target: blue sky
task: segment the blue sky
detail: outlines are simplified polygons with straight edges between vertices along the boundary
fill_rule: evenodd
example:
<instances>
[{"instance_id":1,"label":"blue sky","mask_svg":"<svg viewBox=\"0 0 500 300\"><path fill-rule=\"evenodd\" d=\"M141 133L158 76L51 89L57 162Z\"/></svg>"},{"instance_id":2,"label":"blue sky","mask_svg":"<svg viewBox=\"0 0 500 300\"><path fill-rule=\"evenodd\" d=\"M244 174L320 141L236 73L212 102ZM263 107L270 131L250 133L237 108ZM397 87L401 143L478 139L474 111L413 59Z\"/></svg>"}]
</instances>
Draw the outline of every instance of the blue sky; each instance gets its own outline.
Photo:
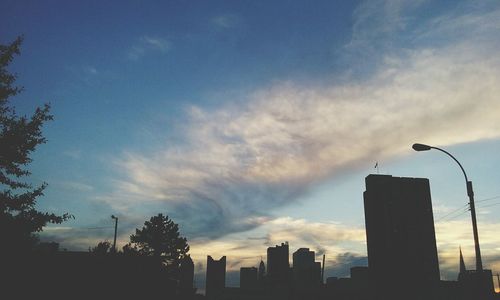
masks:
<instances>
[{"instance_id":1,"label":"blue sky","mask_svg":"<svg viewBox=\"0 0 500 300\"><path fill-rule=\"evenodd\" d=\"M45 229L44 238L59 240L64 248L81 250L113 236L111 214L120 216L119 243L124 244L133 230L151 216L161 212L172 216L188 239L201 275L206 255L228 255L229 270L257 264L267 247L288 240L292 250L305 246L326 254L329 275L345 276L349 265L366 263L362 194L365 176L376 171L373 167L378 160L380 172L394 176L429 177L431 184L442 277L453 280L458 269L458 248L461 244L469 266L473 265L473 244L468 213L459 209L467 203L462 175L455 163L440 152L415 153L410 146L415 141L448 148L463 164L475 188L478 202L479 231L486 267L500 271L499 204L498 172L500 141L500 60L497 54L499 48L500 6L497 1L284 1L85 1L3 1L0 5L0 42L7 43L22 33L25 37L21 54L10 67L26 90L11 101L20 113L30 113L36 106L50 101L55 119L43 129L49 141L34 154L32 182L49 182L45 197L39 200L40 209L75 214L75 220Z\"/></svg>"}]
</instances>

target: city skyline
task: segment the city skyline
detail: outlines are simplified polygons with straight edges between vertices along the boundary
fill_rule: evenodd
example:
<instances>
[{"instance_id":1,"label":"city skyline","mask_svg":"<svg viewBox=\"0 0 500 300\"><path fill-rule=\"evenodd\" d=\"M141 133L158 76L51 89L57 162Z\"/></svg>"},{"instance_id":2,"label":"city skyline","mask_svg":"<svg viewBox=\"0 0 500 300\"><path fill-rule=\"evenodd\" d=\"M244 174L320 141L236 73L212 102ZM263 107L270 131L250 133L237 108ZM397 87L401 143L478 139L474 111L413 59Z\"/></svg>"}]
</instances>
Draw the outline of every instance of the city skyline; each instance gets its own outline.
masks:
<instances>
[{"instance_id":1,"label":"city skyline","mask_svg":"<svg viewBox=\"0 0 500 300\"><path fill-rule=\"evenodd\" d=\"M161 212L179 223L181 233L188 238L197 278L204 277L206 256L228 257L228 280L236 282L240 266L257 266L267 247L288 241L293 250L305 247L315 251L317 262L326 253L326 276L347 276L349 267L367 259L363 209L364 177L371 173L430 178L441 278L457 279L458 249L461 245L468 269L474 266L474 247L463 177L454 162L440 153L415 153L410 145L420 142L446 148L460 160L474 184L478 213L478 226L485 266L500 272L500 220L499 158L500 140L500 67L499 50L500 6L497 1L318 1L313 5L300 1L278 1L271 3L216 1L209 3L167 2L144 5L133 2L83 3L16 1L2 1L0 13L0 43L5 44L24 34L21 53L9 67L25 90L11 101L20 114L29 113L37 106L50 101L55 120L46 124L43 131L49 142L34 152L31 182L50 184L37 205L41 210L72 213L76 219L44 228L42 239L58 241L63 249L84 251L102 240L113 241L114 215L119 218L117 246L121 249L135 229L151 216Z\"/></svg>"}]
</instances>

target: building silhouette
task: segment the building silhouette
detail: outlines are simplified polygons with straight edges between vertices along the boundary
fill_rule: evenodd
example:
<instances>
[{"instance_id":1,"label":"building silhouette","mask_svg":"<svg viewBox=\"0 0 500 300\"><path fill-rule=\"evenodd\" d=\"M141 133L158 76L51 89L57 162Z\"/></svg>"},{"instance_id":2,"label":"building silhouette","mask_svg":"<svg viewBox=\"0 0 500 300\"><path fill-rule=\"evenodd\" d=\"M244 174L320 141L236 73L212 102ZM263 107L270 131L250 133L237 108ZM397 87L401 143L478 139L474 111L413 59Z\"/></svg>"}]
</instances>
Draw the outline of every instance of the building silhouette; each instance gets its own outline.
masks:
<instances>
[{"instance_id":1,"label":"building silhouette","mask_svg":"<svg viewBox=\"0 0 500 300\"><path fill-rule=\"evenodd\" d=\"M295 252L293 254L293 275L294 283L297 287L302 288L306 288L317 287L321 282L321 262L315 262L315 252L308 249L310 248L300 248Z\"/></svg>"},{"instance_id":2,"label":"building silhouette","mask_svg":"<svg viewBox=\"0 0 500 300\"><path fill-rule=\"evenodd\" d=\"M371 277L376 285L377 298L394 297L412 290L416 300L425 298L428 293L432 294L439 282L440 278L429 181L424 178L409 178L395 177L388 175L370 175L365 178L366 188L364 195L364 202L369 271Z\"/></svg>"},{"instance_id":3,"label":"building silhouette","mask_svg":"<svg viewBox=\"0 0 500 300\"><path fill-rule=\"evenodd\" d=\"M206 282L206 288L205 292L207 298L212 299L216 299L220 297L224 292L225 286L226 264L226 256L224 256L219 260L214 260L211 256L207 256Z\"/></svg>"},{"instance_id":4,"label":"building silhouette","mask_svg":"<svg viewBox=\"0 0 500 300\"><path fill-rule=\"evenodd\" d=\"M458 281L458 286L460 290L460 294L463 299L493 299L494 295L495 295L492 271L487 269L483 269L482 271L472 270L467 270L465 264L462 253L461 249L458 251L460 252Z\"/></svg>"},{"instance_id":5,"label":"building silhouette","mask_svg":"<svg viewBox=\"0 0 500 300\"><path fill-rule=\"evenodd\" d=\"M240 270L240 288L243 289L249 290L256 289L258 286L258 272L257 268L253 267L241 267Z\"/></svg>"},{"instance_id":6,"label":"building silhouette","mask_svg":"<svg viewBox=\"0 0 500 300\"><path fill-rule=\"evenodd\" d=\"M262 287L264 286L264 282L266 274L266 270L264 262L263 263L262 259L261 259L258 270L258 282L260 287Z\"/></svg>"},{"instance_id":7,"label":"building silhouette","mask_svg":"<svg viewBox=\"0 0 500 300\"><path fill-rule=\"evenodd\" d=\"M273 284L280 284L287 283L290 277L289 252L289 247L288 242L272 247L267 248L267 277L269 281Z\"/></svg>"},{"instance_id":8,"label":"building silhouette","mask_svg":"<svg viewBox=\"0 0 500 300\"><path fill-rule=\"evenodd\" d=\"M185 255L182 259L180 263L179 272L179 288L181 295L191 295L195 293L195 290L193 285L194 279L194 265L193 261L189 255Z\"/></svg>"}]
</instances>

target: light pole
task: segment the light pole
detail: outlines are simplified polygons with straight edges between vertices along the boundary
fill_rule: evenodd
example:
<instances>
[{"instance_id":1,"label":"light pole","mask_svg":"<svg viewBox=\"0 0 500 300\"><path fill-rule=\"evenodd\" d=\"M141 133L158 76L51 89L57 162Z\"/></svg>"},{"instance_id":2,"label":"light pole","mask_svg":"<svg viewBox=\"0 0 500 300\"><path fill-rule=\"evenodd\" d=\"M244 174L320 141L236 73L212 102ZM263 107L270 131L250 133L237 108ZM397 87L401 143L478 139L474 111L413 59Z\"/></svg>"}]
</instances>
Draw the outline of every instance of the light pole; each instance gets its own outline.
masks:
<instances>
[{"instance_id":1,"label":"light pole","mask_svg":"<svg viewBox=\"0 0 500 300\"><path fill-rule=\"evenodd\" d=\"M483 271L481 255L480 250L478 233L476 216L474 200L474 195L472 186L472 182L468 180L466 173L464 169L458 160L452 155L448 152L440 148L427 145L423 144L416 143L411 147L416 151L425 151L433 149L439 150L439 151L443 152L449 156L458 164L462 171L464 175L466 183L467 193L469 199L469 203L471 214L473 231L475 248L476 262L476 269L479 273Z\"/></svg>"},{"instance_id":2,"label":"light pole","mask_svg":"<svg viewBox=\"0 0 500 300\"><path fill-rule=\"evenodd\" d=\"M116 243L117 233L117 229L118 217L117 217L113 215L111 215L111 218L115 220L115 227L114 236L113 249L113 253L116 253Z\"/></svg>"}]
</instances>

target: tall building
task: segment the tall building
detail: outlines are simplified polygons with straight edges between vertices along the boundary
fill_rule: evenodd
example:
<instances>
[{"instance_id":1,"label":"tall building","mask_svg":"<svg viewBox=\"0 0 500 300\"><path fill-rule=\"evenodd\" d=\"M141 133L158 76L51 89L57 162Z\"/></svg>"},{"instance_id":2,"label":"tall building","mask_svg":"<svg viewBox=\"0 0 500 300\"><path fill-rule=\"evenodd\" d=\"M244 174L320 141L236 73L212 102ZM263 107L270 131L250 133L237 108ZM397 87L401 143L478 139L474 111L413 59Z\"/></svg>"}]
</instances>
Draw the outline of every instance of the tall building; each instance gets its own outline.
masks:
<instances>
[{"instance_id":1,"label":"tall building","mask_svg":"<svg viewBox=\"0 0 500 300\"><path fill-rule=\"evenodd\" d=\"M240 288L249 290L258 288L258 277L257 268L253 267L241 267L240 270Z\"/></svg>"},{"instance_id":2,"label":"tall building","mask_svg":"<svg viewBox=\"0 0 500 300\"><path fill-rule=\"evenodd\" d=\"M401 291L430 291L439 282L440 278L429 181L424 178L409 178L395 177L388 175L370 175L365 178L366 188L364 196L365 219L368 254L368 260L370 276L376 281L379 289L383 292L397 288Z\"/></svg>"},{"instance_id":3,"label":"tall building","mask_svg":"<svg viewBox=\"0 0 500 300\"><path fill-rule=\"evenodd\" d=\"M279 284L288 282L290 276L289 253L289 247L288 243L283 243L274 247L269 247L267 250L267 277L269 282L274 284L278 283Z\"/></svg>"},{"instance_id":4,"label":"tall building","mask_svg":"<svg viewBox=\"0 0 500 300\"><path fill-rule=\"evenodd\" d=\"M194 294L195 291L193 286L194 278L194 264L190 256L191 255L185 255L187 256L183 257L180 263L180 269L179 267L180 272L179 277L179 286L180 290L183 295L189 294Z\"/></svg>"},{"instance_id":5,"label":"tall building","mask_svg":"<svg viewBox=\"0 0 500 300\"><path fill-rule=\"evenodd\" d=\"M226 263L226 256L224 256L219 260L214 260L211 256L207 256L206 282L206 289L205 293L207 298L212 299L218 298L224 291L225 287Z\"/></svg>"},{"instance_id":6,"label":"tall building","mask_svg":"<svg viewBox=\"0 0 500 300\"><path fill-rule=\"evenodd\" d=\"M321 281L321 262L315 262L315 255L314 251L310 251L309 248L301 248L293 253L293 271L294 283L299 287L310 287L318 285Z\"/></svg>"}]
</instances>

